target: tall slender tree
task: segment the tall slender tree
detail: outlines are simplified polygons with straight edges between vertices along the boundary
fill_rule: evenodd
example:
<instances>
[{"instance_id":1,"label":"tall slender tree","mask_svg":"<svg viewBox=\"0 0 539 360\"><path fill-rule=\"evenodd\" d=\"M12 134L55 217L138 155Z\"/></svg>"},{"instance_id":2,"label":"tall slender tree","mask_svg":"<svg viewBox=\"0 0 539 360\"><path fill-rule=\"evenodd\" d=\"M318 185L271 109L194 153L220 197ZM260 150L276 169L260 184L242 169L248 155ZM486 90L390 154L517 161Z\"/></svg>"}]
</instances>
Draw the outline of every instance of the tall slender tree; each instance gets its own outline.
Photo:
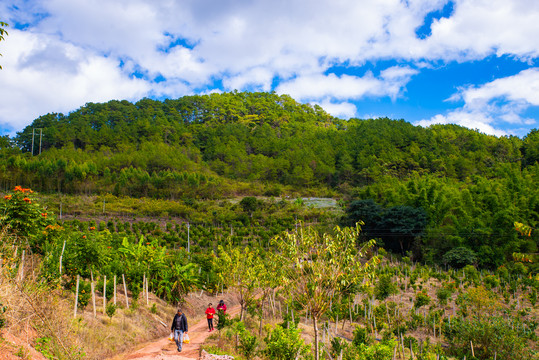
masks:
<instances>
[{"instance_id":1,"label":"tall slender tree","mask_svg":"<svg viewBox=\"0 0 539 360\"><path fill-rule=\"evenodd\" d=\"M341 294L352 285L371 281L374 276L375 265L379 263L379 257L366 258L367 251L374 245L374 240L368 241L360 248L356 248L356 242L361 230L359 223L355 227L335 228L333 234L321 234L311 227L301 227L297 232L287 232L275 238L275 242L279 249L279 254L278 258L286 274L283 284L291 298L312 315L315 338L315 359L319 360L318 331L318 324L320 319L328 310L331 302L337 301Z\"/></svg>"}]
</instances>

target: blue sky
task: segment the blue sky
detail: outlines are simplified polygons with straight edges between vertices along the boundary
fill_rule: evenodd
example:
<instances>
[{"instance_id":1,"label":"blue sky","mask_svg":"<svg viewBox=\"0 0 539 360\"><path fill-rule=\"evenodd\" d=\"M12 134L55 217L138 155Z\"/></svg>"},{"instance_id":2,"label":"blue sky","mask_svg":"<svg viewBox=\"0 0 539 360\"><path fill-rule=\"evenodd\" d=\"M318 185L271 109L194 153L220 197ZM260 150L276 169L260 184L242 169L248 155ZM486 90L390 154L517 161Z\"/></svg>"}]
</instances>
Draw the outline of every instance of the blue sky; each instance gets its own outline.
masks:
<instances>
[{"instance_id":1,"label":"blue sky","mask_svg":"<svg viewBox=\"0 0 539 360\"><path fill-rule=\"evenodd\" d=\"M144 97L160 99L227 91L271 91L290 95L299 101L320 105L330 113L343 119L388 117L423 126L439 123L453 123L498 136L512 135L523 136L538 126L539 114L539 2L535 0L334 0L251 0L3 0L0 5L0 20L10 24L5 41L0 42L0 54L0 133L11 135L29 125L36 117L51 112L69 113L89 102L105 102L112 99L138 100Z\"/></svg>"}]
</instances>

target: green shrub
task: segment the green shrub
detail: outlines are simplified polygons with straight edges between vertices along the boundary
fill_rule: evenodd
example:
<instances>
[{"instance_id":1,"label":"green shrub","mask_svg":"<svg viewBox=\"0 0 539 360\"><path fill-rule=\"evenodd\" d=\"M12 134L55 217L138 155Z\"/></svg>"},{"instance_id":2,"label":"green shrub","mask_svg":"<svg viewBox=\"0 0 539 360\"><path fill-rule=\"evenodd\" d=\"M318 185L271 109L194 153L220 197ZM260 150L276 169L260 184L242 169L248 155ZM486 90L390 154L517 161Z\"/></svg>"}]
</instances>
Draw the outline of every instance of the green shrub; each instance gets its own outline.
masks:
<instances>
[{"instance_id":1,"label":"green shrub","mask_svg":"<svg viewBox=\"0 0 539 360\"><path fill-rule=\"evenodd\" d=\"M392 282L392 278L391 275L386 274L380 276L378 281L375 287L374 291L376 299L380 300L384 300L390 296L398 293L398 288L396 284Z\"/></svg>"},{"instance_id":2,"label":"green shrub","mask_svg":"<svg viewBox=\"0 0 539 360\"><path fill-rule=\"evenodd\" d=\"M471 359L471 354L470 341L474 344L475 359L493 359L495 354L500 359L532 359L532 350L528 348L526 340L513 324L510 319L505 319L500 316L491 316L487 317L479 316L472 316L468 318L454 318L451 323L450 327L448 323L444 323L443 330L445 336L448 341L450 353L460 358L464 356Z\"/></svg>"},{"instance_id":3,"label":"green shrub","mask_svg":"<svg viewBox=\"0 0 539 360\"><path fill-rule=\"evenodd\" d=\"M298 355L303 358L308 354L310 347L304 343L304 341L301 337L300 330L293 326L287 329L277 325L273 330L268 333L264 340L266 344L266 348L263 352L266 357L271 360L292 360L296 359Z\"/></svg>"},{"instance_id":4,"label":"green shrub","mask_svg":"<svg viewBox=\"0 0 539 360\"><path fill-rule=\"evenodd\" d=\"M457 247L445 253L442 259L443 263L447 264L452 267L459 269L464 267L467 265L471 265L477 262L477 257L476 253L472 250L465 247Z\"/></svg>"},{"instance_id":5,"label":"green shrub","mask_svg":"<svg viewBox=\"0 0 539 360\"><path fill-rule=\"evenodd\" d=\"M353 333L353 337L352 344L358 348L362 345L363 345L367 344L369 339L368 336L367 329L363 327L358 326L354 329Z\"/></svg>"},{"instance_id":6,"label":"green shrub","mask_svg":"<svg viewBox=\"0 0 539 360\"><path fill-rule=\"evenodd\" d=\"M446 287L442 287L438 289L437 289L436 293L438 300L441 305L443 305L447 304L447 301L451 296L453 292L452 290Z\"/></svg>"},{"instance_id":7,"label":"green shrub","mask_svg":"<svg viewBox=\"0 0 539 360\"><path fill-rule=\"evenodd\" d=\"M414 303L414 307L417 309L421 308L421 307L429 304L431 300L430 296L425 292L417 292L416 295Z\"/></svg>"},{"instance_id":8,"label":"green shrub","mask_svg":"<svg viewBox=\"0 0 539 360\"><path fill-rule=\"evenodd\" d=\"M497 276L492 275L488 275L484 277L483 278L483 282L486 288L489 289L495 288L499 286L500 282Z\"/></svg>"},{"instance_id":9,"label":"green shrub","mask_svg":"<svg viewBox=\"0 0 539 360\"><path fill-rule=\"evenodd\" d=\"M105 311L107 315L107 317L108 315L111 321L113 319L111 318L115 315L117 307L114 303L110 302L106 305Z\"/></svg>"},{"instance_id":10,"label":"green shrub","mask_svg":"<svg viewBox=\"0 0 539 360\"><path fill-rule=\"evenodd\" d=\"M242 354L247 360L252 360L256 353L256 349L258 345L258 340L256 336L252 335L246 330L240 334L239 342L240 340L239 348Z\"/></svg>"},{"instance_id":11,"label":"green shrub","mask_svg":"<svg viewBox=\"0 0 539 360\"><path fill-rule=\"evenodd\" d=\"M0 304L0 329L4 327L6 324L6 320L5 315L4 315L7 310L7 306L6 306L1 303Z\"/></svg>"}]
</instances>

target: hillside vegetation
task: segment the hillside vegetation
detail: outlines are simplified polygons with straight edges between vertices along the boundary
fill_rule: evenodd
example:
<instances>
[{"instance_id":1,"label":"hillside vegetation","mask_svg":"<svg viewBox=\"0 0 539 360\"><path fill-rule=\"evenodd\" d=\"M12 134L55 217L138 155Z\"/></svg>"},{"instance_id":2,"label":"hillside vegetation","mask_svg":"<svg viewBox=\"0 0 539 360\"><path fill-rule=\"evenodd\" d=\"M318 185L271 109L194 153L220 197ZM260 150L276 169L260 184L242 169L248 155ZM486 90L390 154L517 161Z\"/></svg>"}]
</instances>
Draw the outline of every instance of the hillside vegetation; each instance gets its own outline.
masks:
<instances>
[{"instance_id":1,"label":"hillside vegetation","mask_svg":"<svg viewBox=\"0 0 539 360\"><path fill-rule=\"evenodd\" d=\"M225 198L252 196L280 197L323 196L346 200L340 203L346 211L342 224L353 225L358 219L365 222L364 235L381 239L386 248L421 261L442 264L444 255L456 248L470 250L467 263L493 269L512 259L514 253L537 253L537 236L521 237L513 229L515 220L536 228L539 217L539 131L533 130L524 138L490 136L453 125L438 125L427 128L416 127L402 120L378 119L357 119L343 120L330 116L320 107L298 103L288 96L279 96L273 93L245 93L233 92L159 101L144 99L134 104L126 101L112 101L102 104L90 103L67 115L49 114L39 117L13 139L3 138L0 144L0 187L7 190L17 185L27 186L42 193L99 196L98 209L107 195L123 200L124 213L132 213L133 198L155 199L153 215L214 224L268 222L264 206L256 206L250 211L239 211L219 201ZM286 215L288 227L298 218L293 209ZM61 199L55 198L53 209L59 209ZM340 221L333 217L328 226Z\"/></svg>"},{"instance_id":2,"label":"hillside vegetation","mask_svg":"<svg viewBox=\"0 0 539 360\"><path fill-rule=\"evenodd\" d=\"M539 203L539 132L534 130L523 139L512 137L497 138L452 125L421 128L397 119L342 120L330 116L318 106L299 104L291 98L270 93L226 93L159 101L145 99L133 104L126 101L87 105L69 115L53 114L41 116L14 138L0 138L0 230L0 327L12 334L22 333L48 359L102 359L130 346L131 340L163 335L154 315L166 317L167 304L182 304L193 291L214 295L227 291L238 296L240 316L219 323L218 350L247 359L386 359L390 358L447 359L537 358L539 269L537 262Z\"/></svg>"}]
</instances>

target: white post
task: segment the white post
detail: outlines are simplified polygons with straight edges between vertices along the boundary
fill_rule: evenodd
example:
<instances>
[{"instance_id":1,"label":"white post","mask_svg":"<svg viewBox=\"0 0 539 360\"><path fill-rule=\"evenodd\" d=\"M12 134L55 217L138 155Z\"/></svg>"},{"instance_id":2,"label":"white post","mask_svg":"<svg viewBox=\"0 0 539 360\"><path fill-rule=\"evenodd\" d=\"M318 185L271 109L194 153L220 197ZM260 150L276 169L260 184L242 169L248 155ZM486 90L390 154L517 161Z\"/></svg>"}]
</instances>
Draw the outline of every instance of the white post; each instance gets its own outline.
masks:
<instances>
[{"instance_id":1,"label":"white post","mask_svg":"<svg viewBox=\"0 0 539 360\"><path fill-rule=\"evenodd\" d=\"M143 300L145 296L145 290L146 276L144 272L143 274L143 283L142 296Z\"/></svg>"},{"instance_id":2,"label":"white post","mask_svg":"<svg viewBox=\"0 0 539 360\"><path fill-rule=\"evenodd\" d=\"M63 255L65 250L66 240L64 240L63 245L62 251L60 256L59 265L59 271L61 277L62 271L62 263Z\"/></svg>"},{"instance_id":3,"label":"white post","mask_svg":"<svg viewBox=\"0 0 539 360\"><path fill-rule=\"evenodd\" d=\"M116 305L116 301L117 303L116 298L116 275L114 275L114 291L113 295L114 299L113 302L114 300L114 305Z\"/></svg>"},{"instance_id":4,"label":"white post","mask_svg":"<svg viewBox=\"0 0 539 360\"><path fill-rule=\"evenodd\" d=\"M106 275L104 275L103 296L103 315L106 315L106 284L107 278L106 280Z\"/></svg>"},{"instance_id":5,"label":"white post","mask_svg":"<svg viewBox=\"0 0 539 360\"><path fill-rule=\"evenodd\" d=\"M92 297L93 309L94 317L97 317L96 310L96 305L95 292L95 288L93 276L93 272L91 272L91 287Z\"/></svg>"},{"instance_id":6,"label":"white post","mask_svg":"<svg viewBox=\"0 0 539 360\"><path fill-rule=\"evenodd\" d=\"M148 277L146 277L146 302L148 307L149 303L149 296L148 291L149 293L148 288Z\"/></svg>"},{"instance_id":7,"label":"white post","mask_svg":"<svg viewBox=\"0 0 539 360\"><path fill-rule=\"evenodd\" d=\"M124 273L123 275L122 273L122 278L123 282L124 290L126 301L126 307L129 308L129 306L127 290L125 279Z\"/></svg>"},{"instance_id":8,"label":"white post","mask_svg":"<svg viewBox=\"0 0 539 360\"><path fill-rule=\"evenodd\" d=\"M22 253L21 258L21 262L19 275L19 279L21 282L24 278L24 266L25 254L25 250L23 250Z\"/></svg>"},{"instance_id":9,"label":"white post","mask_svg":"<svg viewBox=\"0 0 539 360\"><path fill-rule=\"evenodd\" d=\"M78 302L79 284L80 277L81 276L77 275L76 290L75 299L74 314L74 318L76 318Z\"/></svg>"}]
</instances>

